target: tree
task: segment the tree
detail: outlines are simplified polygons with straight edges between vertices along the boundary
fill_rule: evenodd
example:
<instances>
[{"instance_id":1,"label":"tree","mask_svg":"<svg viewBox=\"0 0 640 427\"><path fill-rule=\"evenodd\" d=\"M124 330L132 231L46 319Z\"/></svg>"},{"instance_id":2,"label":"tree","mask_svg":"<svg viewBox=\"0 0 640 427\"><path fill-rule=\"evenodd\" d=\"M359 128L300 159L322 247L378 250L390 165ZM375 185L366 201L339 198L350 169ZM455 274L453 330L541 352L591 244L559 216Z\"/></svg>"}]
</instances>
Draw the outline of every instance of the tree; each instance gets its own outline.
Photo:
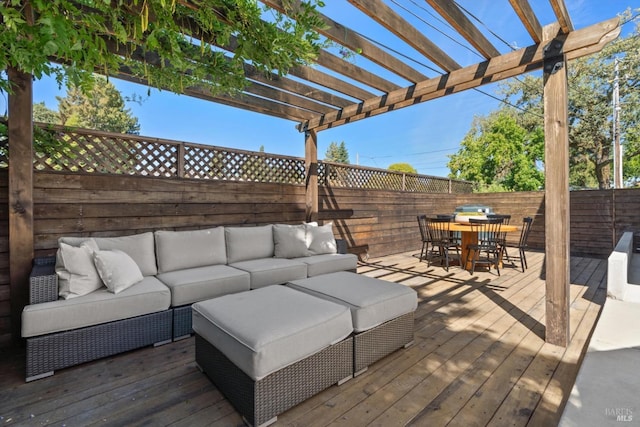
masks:
<instances>
[{"instance_id":1,"label":"tree","mask_svg":"<svg viewBox=\"0 0 640 427\"><path fill-rule=\"evenodd\" d=\"M612 145L612 98L614 74L614 58L620 59L620 103L622 107L620 119L621 138L625 147L625 179L636 182L640 176L640 112L640 26L636 25L635 32L624 38L618 39L608 45L599 53L570 62L568 66L569 96L570 185L577 187L592 187L596 185L601 189L609 188L611 183ZM524 80L513 80L502 87L507 100L524 110L531 127L543 128L542 99L542 77L527 76Z\"/></svg>"},{"instance_id":2,"label":"tree","mask_svg":"<svg viewBox=\"0 0 640 427\"><path fill-rule=\"evenodd\" d=\"M284 75L292 66L308 64L317 57L321 44L319 34L312 29L324 25L315 7L324 5L322 0L304 1L299 7L288 1L283 2L289 17L271 9L269 21L262 19L263 10L255 0L230 1L226 0L203 0L195 3L182 1L148 0L137 2L51 0L47 1L5 1L0 4L0 21L4 27L0 35L0 71L12 67L31 74L38 80L44 75L55 76L58 83L86 88L93 78L92 73L96 70L109 74L125 68L135 77L144 79L154 86L182 93L185 87L205 86L214 94L229 93L242 89L246 83L243 66L248 60L261 72L269 73L275 70ZM214 46L235 45L234 56L227 56ZM0 89L11 90L6 74L0 73ZM62 67L49 62L52 56L74 66Z\"/></svg>"},{"instance_id":3,"label":"tree","mask_svg":"<svg viewBox=\"0 0 640 427\"><path fill-rule=\"evenodd\" d=\"M544 148L542 135L538 129L528 130L522 125L518 123L517 114L511 109L504 108L490 114L486 117L476 117L471 130L467 134L461 143L462 147L458 153L451 155L448 164L451 178L473 181L479 184L479 191L528 191L540 189L544 182L544 177L539 165L542 160Z\"/></svg>"},{"instance_id":4,"label":"tree","mask_svg":"<svg viewBox=\"0 0 640 427\"><path fill-rule=\"evenodd\" d=\"M139 134L140 126L136 117L132 116L130 109L126 109L124 99L118 90L104 77L96 76L91 91L86 94L76 86L68 87L66 97L57 97L61 124L111 132L135 134Z\"/></svg>"},{"instance_id":5,"label":"tree","mask_svg":"<svg viewBox=\"0 0 640 427\"><path fill-rule=\"evenodd\" d=\"M332 142L330 143L325 154L325 161L341 163L348 164L350 163L349 159L349 155L344 140L339 144Z\"/></svg>"},{"instance_id":6,"label":"tree","mask_svg":"<svg viewBox=\"0 0 640 427\"><path fill-rule=\"evenodd\" d=\"M398 162L400 163L394 163L390 165L389 164L388 170L392 171L396 171L406 173L417 174L417 170L412 166L408 163Z\"/></svg>"},{"instance_id":7,"label":"tree","mask_svg":"<svg viewBox=\"0 0 640 427\"><path fill-rule=\"evenodd\" d=\"M55 111L47 108L44 102L40 102L33 105L33 121L37 122L53 124L59 124L60 122L59 114Z\"/></svg>"}]
</instances>

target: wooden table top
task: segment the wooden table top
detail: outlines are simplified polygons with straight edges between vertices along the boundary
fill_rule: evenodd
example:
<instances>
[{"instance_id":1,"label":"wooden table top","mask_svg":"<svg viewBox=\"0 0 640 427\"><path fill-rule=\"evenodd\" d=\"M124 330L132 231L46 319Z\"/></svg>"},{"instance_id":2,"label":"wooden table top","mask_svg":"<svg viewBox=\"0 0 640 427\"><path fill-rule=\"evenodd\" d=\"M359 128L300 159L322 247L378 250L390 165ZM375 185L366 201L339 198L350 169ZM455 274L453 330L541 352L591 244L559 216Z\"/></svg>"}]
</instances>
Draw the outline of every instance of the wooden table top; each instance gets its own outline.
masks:
<instances>
[{"instance_id":1,"label":"wooden table top","mask_svg":"<svg viewBox=\"0 0 640 427\"><path fill-rule=\"evenodd\" d=\"M449 231L471 232L471 223L466 223L450 222L449 225ZM514 225L502 225L500 229L501 232L513 232L520 231L518 227Z\"/></svg>"}]
</instances>

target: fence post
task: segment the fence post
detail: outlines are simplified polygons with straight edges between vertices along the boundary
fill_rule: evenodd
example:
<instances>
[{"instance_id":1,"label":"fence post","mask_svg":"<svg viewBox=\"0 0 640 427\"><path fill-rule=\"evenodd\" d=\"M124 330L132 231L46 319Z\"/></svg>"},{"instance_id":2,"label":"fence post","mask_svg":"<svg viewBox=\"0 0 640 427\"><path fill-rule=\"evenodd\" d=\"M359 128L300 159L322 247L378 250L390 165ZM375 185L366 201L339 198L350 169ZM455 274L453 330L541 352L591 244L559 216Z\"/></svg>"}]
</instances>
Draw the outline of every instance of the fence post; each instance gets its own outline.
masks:
<instances>
[{"instance_id":1,"label":"fence post","mask_svg":"<svg viewBox=\"0 0 640 427\"><path fill-rule=\"evenodd\" d=\"M406 175L404 172L402 175L402 191L406 191Z\"/></svg>"},{"instance_id":2,"label":"fence post","mask_svg":"<svg viewBox=\"0 0 640 427\"><path fill-rule=\"evenodd\" d=\"M177 162L177 175L179 178L183 178L185 173L185 157L186 153L185 144L183 143L179 143L178 145Z\"/></svg>"},{"instance_id":3,"label":"fence post","mask_svg":"<svg viewBox=\"0 0 640 427\"><path fill-rule=\"evenodd\" d=\"M452 194L452 179L449 179L448 182L448 193L451 194Z\"/></svg>"}]
</instances>

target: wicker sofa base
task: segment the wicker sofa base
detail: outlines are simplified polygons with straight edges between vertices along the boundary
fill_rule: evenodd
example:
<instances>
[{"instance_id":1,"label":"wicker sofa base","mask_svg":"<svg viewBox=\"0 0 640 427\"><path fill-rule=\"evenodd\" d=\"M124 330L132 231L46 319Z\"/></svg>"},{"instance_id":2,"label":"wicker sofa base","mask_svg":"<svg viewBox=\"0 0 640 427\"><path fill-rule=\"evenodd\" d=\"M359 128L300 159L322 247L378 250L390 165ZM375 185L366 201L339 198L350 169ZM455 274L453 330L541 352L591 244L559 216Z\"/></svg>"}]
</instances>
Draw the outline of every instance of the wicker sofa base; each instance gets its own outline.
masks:
<instances>
[{"instance_id":1,"label":"wicker sofa base","mask_svg":"<svg viewBox=\"0 0 640 427\"><path fill-rule=\"evenodd\" d=\"M277 415L300 403L334 384L338 384L352 377L353 359L353 339L350 337L302 360L273 373L258 381L253 380L210 343L196 333L195 338L196 362L201 370L205 373L250 425L266 426L276 421Z\"/></svg>"},{"instance_id":2,"label":"wicker sofa base","mask_svg":"<svg viewBox=\"0 0 640 427\"><path fill-rule=\"evenodd\" d=\"M164 311L73 330L27 338L26 343L26 382L53 375L53 371L153 344L163 344L171 341L172 333L172 309Z\"/></svg>"},{"instance_id":3,"label":"wicker sofa base","mask_svg":"<svg viewBox=\"0 0 640 427\"><path fill-rule=\"evenodd\" d=\"M187 338L193 333L192 326L192 308L190 303L188 305L176 307L173 308L173 339L174 341L182 339Z\"/></svg>"},{"instance_id":4,"label":"wicker sofa base","mask_svg":"<svg viewBox=\"0 0 640 427\"><path fill-rule=\"evenodd\" d=\"M414 311L391 320L371 329L354 335L354 377L367 370L368 366L389 354L403 347L407 347L413 343L414 337Z\"/></svg>"}]
</instances>

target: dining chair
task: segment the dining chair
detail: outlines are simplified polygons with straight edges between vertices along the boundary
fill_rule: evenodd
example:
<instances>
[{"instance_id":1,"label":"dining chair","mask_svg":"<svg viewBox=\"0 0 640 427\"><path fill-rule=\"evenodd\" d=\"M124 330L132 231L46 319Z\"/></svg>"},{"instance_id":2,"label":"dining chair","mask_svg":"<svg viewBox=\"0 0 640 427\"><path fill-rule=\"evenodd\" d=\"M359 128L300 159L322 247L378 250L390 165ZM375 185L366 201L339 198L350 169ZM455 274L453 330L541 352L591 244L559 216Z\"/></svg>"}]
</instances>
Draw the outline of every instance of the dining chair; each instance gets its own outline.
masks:
<instances>
[{"instance_id":1,"label":"dining chair","mask_svg":"<svg viewBox=\"0 0 640 427\"><path fill-rule=\"evenodd\" d=\"M450 235L451 239L459 245L461 245L461 236L460 232L454 231L450 231ZM450 222L454 222L455 220L456 214L438 214L437 213L436 218L441 219L446 219L450 221Z\"/></svg>"},{"instance_id":2,"label":"dining chair","mask_svg":"<svg viewBox=\"0 0 640 427\"><path fill-rule=\"evenodd\" d=\"M421 237L421 241L422 245L419 260L421 261L426 258L428 249L432 239L430 235L429 230L427 227L427 215L418 215L417 218L418 223Z\"/></svg>"},{"instance_id":3,"label":"dining chair","mask_svg":"<svg viewBox=\"0 0 640 427\"><path fill-rule=\"evenodd\" d=\"M510 247L518 249L519 254L518 258L520 259L522 272L524 272L526 268L528 268L526 257L526 251L528 248L528 236L529 236L533 221L533 218L529 217L523 218L523 223L520 236L519 241L517 245L509 245Z\"/></svg>"},{"instance_id":4,"label":"dining chair","mask_svg":"<svg viewBox=\"0 0 640 427\"><path fill-rule=\"evenodd\" d=\"M471 274L474 274L476 263L488 264L489 270L493 265L496 269L498 276L500 276L501 246L500 237L501 239L501 227L503 222L502 218L483 219L471 218L469 220L471 231L478 234L478 243L468 245L467 252L472 258Z\"/></svg>"},{"instance_id":5,"label":"dining chair","mask_svg":"<svg viewBox=\"0 0 640 427\"><path fill-rule=\"evenodd\" d=\"M507 233L503 231L500 236L500 243L502 251L502 256L508 260L509 256L507 250ZM509 225L511 219L511 215L507 214L488 214L485 216L489 219L502 218L502 225Z\"/></svg>"},{"instance_id":6,"label":"dining chair","mask_svg":"<svg viewBox=\"0 0 640 427\"><path fill-rule=\"evenodd\" d=\"M460 245L451 237L450 230L451 221L447 218L426 218L427 228L431 237L431 249L427 254L427 261L430 266L430 258L429 254L433 255L437 254L440 258L444 258L444 266L446 271L448 271L450 263L450 251L455 248L458 260L461 260L460 253Z\"/></svg>"}]
</instances>

